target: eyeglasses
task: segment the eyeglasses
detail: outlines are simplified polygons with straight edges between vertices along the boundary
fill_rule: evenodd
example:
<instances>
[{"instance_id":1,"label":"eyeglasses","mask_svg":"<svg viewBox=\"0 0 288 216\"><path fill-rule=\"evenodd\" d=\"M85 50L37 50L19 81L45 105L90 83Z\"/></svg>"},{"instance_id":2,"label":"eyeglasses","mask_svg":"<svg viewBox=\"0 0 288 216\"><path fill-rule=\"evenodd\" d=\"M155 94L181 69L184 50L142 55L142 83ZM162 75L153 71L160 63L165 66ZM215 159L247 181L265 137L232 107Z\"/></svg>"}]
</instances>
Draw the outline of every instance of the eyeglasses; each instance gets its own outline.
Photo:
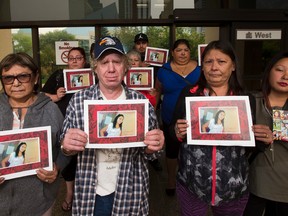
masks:
<instances>
[{"instance_id":1,"label":"eyeglasses","mask_svg":"<svg viewBox=\"0 0 288 216\"><path fill-rule=\"evenodd\" d=\"M81 61L83 58L83 56L78 56L74 57L68 57L68 61L76 61L74 60Z\"/></svg>"},{"instance_id":2,"label":"eyeglasses","mask_svg":"<svg viewBox=\"0 0 288 216\"><path fill-rule=\"evenodd\" d=\"M17 81L21 83L26 83L30 82L32 75L33 74L20 74L16 76L9 76L11 75L5 76L1 76L1 77L3 84L7 85L12 84L13 84L15 79L19 80Z\"/></svg>"}]
</instances>

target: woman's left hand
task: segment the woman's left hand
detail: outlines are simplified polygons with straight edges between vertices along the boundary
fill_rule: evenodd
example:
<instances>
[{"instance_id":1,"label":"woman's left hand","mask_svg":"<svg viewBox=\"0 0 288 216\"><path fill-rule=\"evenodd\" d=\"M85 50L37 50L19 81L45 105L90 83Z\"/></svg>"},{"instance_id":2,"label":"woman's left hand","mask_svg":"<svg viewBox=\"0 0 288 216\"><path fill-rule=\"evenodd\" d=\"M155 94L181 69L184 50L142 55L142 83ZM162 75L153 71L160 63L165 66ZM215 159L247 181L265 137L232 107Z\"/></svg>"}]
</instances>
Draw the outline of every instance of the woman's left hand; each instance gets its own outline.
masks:
<instances>
[{"instance_id":1,"label":"woman's left hand","mask_svg":"<svg viewBox=\"0 0 288 216\"><path fill-rule=\"evenodd\" d=\"M164 145L164 135L162 130L158 129L154 129L152 130L147 132L145 136L144 142L147 146L146 151L146 153L153 153L153 152L162 150Z\"/></svg>"},{"instance_id":2,"label":"woman's left hand","mask_svg":"<svg viewBox=\"0 0 288 216\"><path fill-rule=\"evenodd\" d=\"M58 169L56 167L55 162L53 165L53 169L52 171L48 171L42 168L41 167L38 171L37 169L37 177L42 181L48 183L53 183L57 177L58 173Z\"/></svg>"},{"instance_id":3,"label":"woman's left hand","mask_svg":"<svg viewBox=\"0 0 288 216\"><path fill-rule=\"evenodd\" d=\"M254 133L255 137L256 140L261 141L268 145L272 143L273 141L273 134L269 127L265 125L260 125L260 124L258 125L254 125L253 124L252 129Z\"/></svg>"},{"instance_id":4,"label":"woman's left hand","mask_svg":"<svg viewBox=\"0 0 288 216\"><path fill-rule=\"evenodd\" d=\"M152 96L156 96L157 92L155 88L152 88L149 90L149 94Z\"/></svg>"}]
</instances>

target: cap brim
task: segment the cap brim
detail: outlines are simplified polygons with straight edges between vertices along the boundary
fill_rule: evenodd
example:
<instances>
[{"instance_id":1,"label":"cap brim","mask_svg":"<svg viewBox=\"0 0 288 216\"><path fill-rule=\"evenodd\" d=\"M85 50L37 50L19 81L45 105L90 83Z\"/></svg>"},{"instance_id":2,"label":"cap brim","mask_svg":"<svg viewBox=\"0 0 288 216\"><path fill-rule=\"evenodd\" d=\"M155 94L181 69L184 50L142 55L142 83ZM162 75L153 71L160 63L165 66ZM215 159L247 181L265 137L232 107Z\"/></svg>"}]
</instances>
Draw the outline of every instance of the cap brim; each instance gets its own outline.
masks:
<instances>
[{"instance_id":1,"label":"cap brim","mask_svg":"<svg viewBox=\"0 0 288 216\"><path fill-rule=\"evenodd\" d=\"M100 52L96 58L97 59L99 59L104 53L105 52L109 50L114 50L124 55L125 53L121 50L114 47L108 47L106 48Z\"/></svg>"},{"instance_id":2,"label":"cap brim","mask_svg":"<svg viewBox=\"0 0 288 216\"><path fill-rule=\"evenodd\" d=\"M138 40L134 40L134 44L135 43L139 41L143 41L148 42L148 40L146 39L136 39Z\"/></svg>"}]
</instances>

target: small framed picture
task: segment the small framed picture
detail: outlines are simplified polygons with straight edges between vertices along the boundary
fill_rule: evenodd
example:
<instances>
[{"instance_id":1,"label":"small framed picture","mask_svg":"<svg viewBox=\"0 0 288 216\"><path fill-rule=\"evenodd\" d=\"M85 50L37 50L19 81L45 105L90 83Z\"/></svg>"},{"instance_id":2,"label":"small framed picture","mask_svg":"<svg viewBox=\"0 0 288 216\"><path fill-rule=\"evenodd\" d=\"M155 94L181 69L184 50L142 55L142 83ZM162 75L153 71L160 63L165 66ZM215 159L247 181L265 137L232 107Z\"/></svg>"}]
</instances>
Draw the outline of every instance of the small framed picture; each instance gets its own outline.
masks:
<instances>
[{"instance_id":1,"label":"small framed picture","mask_svg":"<svg viewBox=\"0 0 288 216\"><path fill-rule=\"evenodd\" d=\"M74 93L82 89L84 89L94 84L95 84L95 77L93 72L92 72L91 68L87 68L83 69L65 69L63 70L64 80L64 86L66 90L66 93Z\"/></svg>"},{"instance_id":2,"label":"small framed picture","mask_svg":"<svg viewBox=\"0 0 288 216\"><path fill-rule=\"evenodd\" d=\"M273 139L275 140L279 140L288 142L288 112L287 110L275 109L273 111Z\"/></svg>"},{"instance_id":3,"label":"small framed picture","mask_svg":"<svg viewBox=\"0 0 288 216\"><path fill-rule=\"evenodd\" d=\"M51 126L43 127L21 129L17 130L1 131L0 134L0 155L1 165L0 172L3 177L7 180L36 174L36 170L40 168L44 168L47 170L53 170L52 154L51 133Z\"/></svg>"},{"instance_id":4,"label":"small framed picture","mask_svg":"<svg viewBox=\"0 0 288 216\"><path fill-rule=\"evenodd\" d=\"M252 126L252 119L248 96L225 96L207 97L186 97L186 115L189 126L187 129L187 143L193 145L208 145L231 146L255 146L255 142L254 135L251 128Z\"/></svg>"},{"instance_id":5,"label":"small framed picture","mask_svg":"<svg viewBox=\"0 0 288 216\"><path fill-rule=\"evenodd\" d=\"M128 71L124 79L125 84L126 82L127 87L138 90L149 90L152 88L154 88L154 68L152 67L134 67L129 70Z\"/></svg>"},{"instance_id":6,"label":"small framed picture","mask_svg":"<svg viewBox=\"0 0 288 216\"><path fill-rule=\"evenodd\" d=\"M150 64L150 65L159 66L161 67L163 64L167 62L168 58L169 51L168 49L164 49L152 47L146 47L145 57L144 61Z\"/></svg>"},{"instance_id":7,"label":"small framed picture","mask_svg":"<svg viewBox=\"0 0 288 216\"><path fill-rule=\"evenodd\" d=\"M89 140L86 146L88 148L121 148L145 146L144 141L145 134L148 130L148 99L141 99L137 100L84 100L84 130L89 136Z\"/></svg>"},{"instance_id":8,"label":"small framed picture","mask_svg":"<svg viewBox=\"0 0 288 216\"><path fill-rule=\"evenodd\" d=\"M202 61L201 57L203 52L208 44L198 44L198 65L201 66L201 61Z\"/></svg>"}]
</instances>

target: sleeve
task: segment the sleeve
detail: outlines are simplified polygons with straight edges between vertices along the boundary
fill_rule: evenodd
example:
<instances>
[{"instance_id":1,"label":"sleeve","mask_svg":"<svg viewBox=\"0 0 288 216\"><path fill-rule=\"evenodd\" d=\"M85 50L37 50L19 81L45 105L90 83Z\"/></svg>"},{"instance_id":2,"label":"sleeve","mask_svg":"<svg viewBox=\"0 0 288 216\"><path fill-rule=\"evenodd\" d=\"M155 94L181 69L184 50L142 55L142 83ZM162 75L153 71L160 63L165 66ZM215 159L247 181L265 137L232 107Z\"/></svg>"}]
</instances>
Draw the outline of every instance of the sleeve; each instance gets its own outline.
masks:
<instances>
[{"instance_id":1,"label":"sleeve","mask_svg":"<svg viewBox=\"0 0 288 216\"><path fill-rule=\"evenodd\" d=\"M64 86L64 83L63 70L57 70L49 77L42 89L43 92L51 94L56 94L58 88Z\"/></svg>"},{"instance_id":2,"label":"sleeve","mask_svg":"<svg viewBox=\"0 0 288 216\"><path fill-rule=\"evenodd\" d=\"M190 91L192 85L188 85L182 90L178 98L174 111L171 123L169 127L169 129L170 133L174 140L179 142L179 141L175 133L175 132L174 128L177 120L180 119L186 119L186 114L185 101L185 97L190 96L191 96Z\"/></svg>"}]
</instances>

